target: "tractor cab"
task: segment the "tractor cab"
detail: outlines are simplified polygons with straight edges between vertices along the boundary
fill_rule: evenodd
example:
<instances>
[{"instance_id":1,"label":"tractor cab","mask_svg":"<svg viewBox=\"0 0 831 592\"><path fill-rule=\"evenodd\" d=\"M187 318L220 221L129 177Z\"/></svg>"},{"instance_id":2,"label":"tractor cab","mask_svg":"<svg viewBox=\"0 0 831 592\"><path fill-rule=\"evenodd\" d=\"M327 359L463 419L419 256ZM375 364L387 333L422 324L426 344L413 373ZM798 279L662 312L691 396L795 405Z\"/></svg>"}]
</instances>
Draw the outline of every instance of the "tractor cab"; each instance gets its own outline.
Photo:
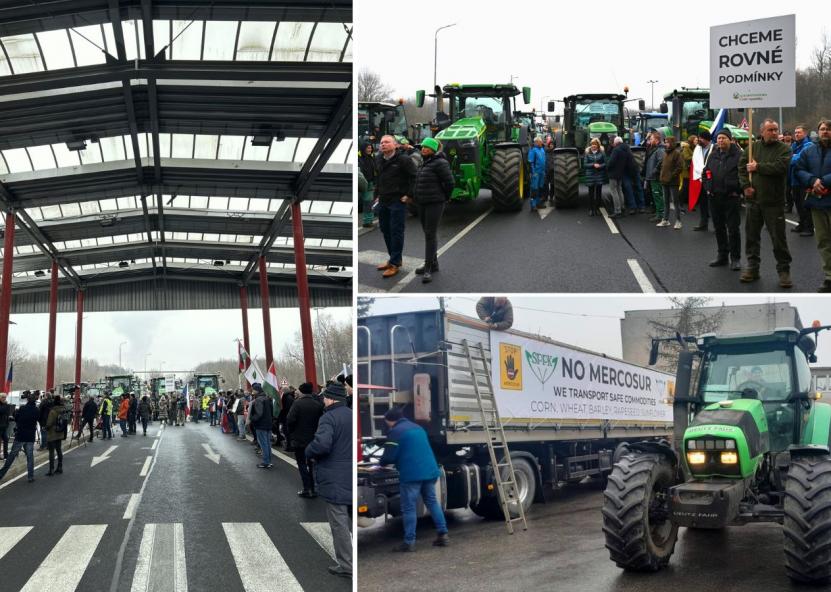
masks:
<instances>
[{"instance_id":1,"label":"tractor cab","mask_svg":"<svg viewBox=\"0 0 831 592\"><path fill-rule=\"evenodd\" d=\"M132 375L115 375L106 377L107 386L113 397L119 397L124 394L132 391L134 382Z\"/></svg>"},{"instance_id":2,"label":"tractor cab","mask_svg":"<svg viewBox=\"0 0 831 592\"><path fill-rule=\"evenodd\" d=\"M224 383L219 374L195 374L193 378L193 384L197 392L210 396L218 393L219 389L220 381Z\"/></svg>"},{"instance_id":3,"label":"tractor cab","mask_svg":"<svg viewBox=\"0 0 831 592\"><path fill-rule=\"evenodd\" d=\"M518 141L518 131L522 126L520 121L515 120L514 115L516 108L516 96L525 92L512 84L472 85L462 85L454 84L445 86L442 90L442 95L448 100L448 118L451 125L466 119L480 119L484 125L488 140L510 142ZM530 88L528 90L528 100L530 100Z\"/></svg>"},{"instance_id":4,"label":"tractor cab","mask_svg":"<svg viewBox=\"0 0 831 592\"><path fill-rule=\"evenodd\" d=\"M402 100L397 103L375 102L359 102L358 111L358 137L361 144L371 142L376 149L383 135L390 135L407 138L409 130Z\"/></svg>"},{"instance_id":5,"label":"tractor cab","mask_svg":"<svg viewBox=\"0 0 831 592\"><path fill-rule=\"evenodd\" d=\"M597 138L607 153L615 135L624 134L624 103L627 95L617 94L581 94L568 96L563 99L564 107L562 138L556 144L561 147L576 148L581 151L588 147L591 139ZM549 110L553 110L554 105L549 105Z\"/></svg>"},{"instance_id":6,"label":"tractor cab","mask_svg":"<svg viewBox=\"0 0 831 592\"><path fill-rule=\"evenodd\" d=\"M630 117L629 127L632 132L632 138L633 145L638 146L642 145L650 132L658 130L667 126L668 120L667 114L656 112L650 112L638 111Z\"/></svg>"},{"instance_id":7,"label":"tractor cab","mask_svg":"<svg viewBox=\"0 0 831 592\"><path fill-rule=\"evenodd\" d=\"M692 88L682 87L681 89L675 89L664 96L664 101L660 107L661 113L667 114L668 122L659 130L665 135L673 135L677 141L686 141L689 135L697 135L706 130L710 130L718 112L710 107L710 89ZM740 143L748 139L747 131L729 124L725 123L725 127L730 128L734 139Z\"/></svg>"}]
</instances>

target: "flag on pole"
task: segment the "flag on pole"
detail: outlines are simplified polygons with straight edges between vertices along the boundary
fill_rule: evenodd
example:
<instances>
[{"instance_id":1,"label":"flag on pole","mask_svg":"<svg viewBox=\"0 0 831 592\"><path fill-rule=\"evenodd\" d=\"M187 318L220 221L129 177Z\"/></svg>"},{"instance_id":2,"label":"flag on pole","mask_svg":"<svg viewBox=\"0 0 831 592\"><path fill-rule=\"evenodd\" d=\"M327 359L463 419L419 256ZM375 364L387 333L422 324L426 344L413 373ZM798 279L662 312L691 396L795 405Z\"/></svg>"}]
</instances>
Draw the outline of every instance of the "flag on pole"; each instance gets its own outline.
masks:
<instances>
[{"instance_id":1,"label":"flag on pole","mask_svg":"<svg viewBox=\"0 0 831 592\"><path fill-rule=\"evenodd\" d=\"M189 396L189 384L186 382L183 391L184 402L185 406L184 408L185 416L189 416L190 412L189 409L190 405Z\"/></svg>"},{"instance_id":2,"label":"flag on pole","mask_svg":"<svg viewBox=\"0 0 831 592\"><path fill-rule=\"evenodd\" d=\"M720 109L714 121L709 130L714 139L722 128L723 128L726 122L727 109Z\"/></svg>"},{"instance_id":3,"label":"flag on pole","mask_svg":"<svg viewBox=\"0 0 831 592\"><path fill-rule=\"evenodd\" d=\"M272 361L262 386L267 395L274 399L277 408L280 409L280 390L273 361Z\"/></svg>"},{"instance_id":4,"label":"flag on pole","mask_svg":"<svg viewBox=\"0 0 831 592\"><path fill-rule=\"evenodd\" d=\"M259 383L262 385L265 379L265 375L258 366L255 360L251 360L249 366L244 375L247 382L252 385L255 383Z\"/></svg>"},{"instance_id":5,"label":"flag on pole","mask_svg":"<svg viewBox=\"0 0 831 592\"><path fill-rule=\"evenodd\" d=\"M688 210L692 211L695 207L700 196L702 185L701 181L704 165L704 155L702 147L699 144L694 150L692 160L690 165L688 199Z\"/></svg>"},{"instance_id":6,"label":"flag on pole","mask_svg":"<svg viewBox=\"0 0 831 592\"><path fill-rule=\"evenodd\" d=\"M11 389L13 381L13 360L10 365L6 381L5 392L7 392L8 393Z\"/></svg>"},{"instance_id":7,"label":"flag on pole","mask_svg":"<svg viewBox=\"0 0 831 592\"><path fill-rule=\"evenodd\" d=\"M238 369L239 373L244 373L248 365L250 358L241 341L238 340L238 361L239 359Z\"/></svg>"}]
</instances>

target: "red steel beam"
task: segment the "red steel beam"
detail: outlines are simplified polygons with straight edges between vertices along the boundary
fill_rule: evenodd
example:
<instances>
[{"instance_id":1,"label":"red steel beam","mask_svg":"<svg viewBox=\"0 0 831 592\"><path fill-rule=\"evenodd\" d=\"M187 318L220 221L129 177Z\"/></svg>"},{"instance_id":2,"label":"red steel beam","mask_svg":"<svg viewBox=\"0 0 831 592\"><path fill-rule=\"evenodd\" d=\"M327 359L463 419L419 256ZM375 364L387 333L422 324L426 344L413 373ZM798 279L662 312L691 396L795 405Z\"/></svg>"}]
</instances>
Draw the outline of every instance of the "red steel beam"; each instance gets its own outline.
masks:
<instances>
[{"instance_id":1,"label":"red steel beam","mask_svg":"<svg viewBox=\"0 0 831 592\"><path fill-rule=\"evenodd\" d=\"M55 360L56 332L57 299L58 287L58 267L56 261L52 261L51 271L50 297L49 314L48 339L47 369L46 378L46 390L52 390L55 386L54 380Z\"/></svg>"},{"instance_id":2,"label":"red steel beam","mask_svg":"<svg viewBox=\"0 0 831 592\"><path fill-rule=\"evenodd\" d=\"M270 303L267 270L265 256L260 256L258 261L259 267L260 290L265 342L266 362L266 367L265 371L267 374L273 360L272 341L270 318Z\"/></svg>"},{"instance_id":3,"label":"red steel beam","mask_svg":"<svg viewBox=\"0 0 831 592\"><path fill-rule=\"evenodd\" d=\"M306 265L303 230L302 225L302 215L299 203L292 203L292 220L296 275L300 315L305 373L306 381L317 385L314 346L311 322L310 297Z\"/></svg>"},{"instance_id":4,"label":"red steel beam","mask_svg":"<svg viewBox=\"0 0 831 592\"><path fill-rule=\"evenodd\" d=\"M13 263L15 219L14 213L10 211L6 213L3 258L2 278L0 288L0 382L3 386L2 390L6 392L9 386L6 381L7 375L7 364L10 311L12 292L11 288Z\"/></svg>"}]
</instances>

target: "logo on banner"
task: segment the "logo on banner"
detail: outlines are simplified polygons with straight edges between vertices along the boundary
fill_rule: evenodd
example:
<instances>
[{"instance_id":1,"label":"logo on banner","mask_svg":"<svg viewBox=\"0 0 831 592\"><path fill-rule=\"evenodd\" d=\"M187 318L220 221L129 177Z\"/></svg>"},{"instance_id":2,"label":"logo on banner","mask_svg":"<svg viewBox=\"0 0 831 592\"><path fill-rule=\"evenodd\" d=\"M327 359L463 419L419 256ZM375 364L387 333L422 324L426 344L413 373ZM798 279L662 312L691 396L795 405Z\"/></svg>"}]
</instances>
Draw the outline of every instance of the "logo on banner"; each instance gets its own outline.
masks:
<instances>
[{"instance_id":1,"label":"logo on banner","mask_svg":"<svg viewBox=\"0 0 831 592\"><path fill-rule=\"evenodd\" d=\"M525 351L525 357L532 372L538 379L543 386L554 374L556 369L559 357L537 352Z\"/></svg>"},{"instance_id":2,"label":"logo on banner","mask_svg":"<svg viewBox=\"0 0 831 592\"><path fill-rule=\"evenodd\" d=\"M500 343L500 378L501 388L505 390L522 390L522 347L516 345L504 343Z\"/></svg>"}]
</instances>

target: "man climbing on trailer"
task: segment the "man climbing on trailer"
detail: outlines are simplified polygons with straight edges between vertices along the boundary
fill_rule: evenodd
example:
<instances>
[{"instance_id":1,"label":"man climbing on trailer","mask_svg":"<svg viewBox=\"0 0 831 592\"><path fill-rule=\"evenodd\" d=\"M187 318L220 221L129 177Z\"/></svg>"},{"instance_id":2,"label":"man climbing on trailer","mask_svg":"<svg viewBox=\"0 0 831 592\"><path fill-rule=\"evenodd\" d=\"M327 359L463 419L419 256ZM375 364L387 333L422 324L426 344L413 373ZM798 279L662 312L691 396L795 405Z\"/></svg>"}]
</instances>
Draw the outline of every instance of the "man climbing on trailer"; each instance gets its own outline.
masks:
<instances>
[{"instance_id":1,"label":"man climbing on trailer","mask_svg":"<svg viewBox=\"0 0 831 592\"><path fill-rule=\"evenodd\" d=\"M481 320L488 324L491 329L503 331L509 329L513 323L513 312L511 302L505 297L481 297L476 306L476 310L477 314Z\"/></svg>"}]
</instances>

